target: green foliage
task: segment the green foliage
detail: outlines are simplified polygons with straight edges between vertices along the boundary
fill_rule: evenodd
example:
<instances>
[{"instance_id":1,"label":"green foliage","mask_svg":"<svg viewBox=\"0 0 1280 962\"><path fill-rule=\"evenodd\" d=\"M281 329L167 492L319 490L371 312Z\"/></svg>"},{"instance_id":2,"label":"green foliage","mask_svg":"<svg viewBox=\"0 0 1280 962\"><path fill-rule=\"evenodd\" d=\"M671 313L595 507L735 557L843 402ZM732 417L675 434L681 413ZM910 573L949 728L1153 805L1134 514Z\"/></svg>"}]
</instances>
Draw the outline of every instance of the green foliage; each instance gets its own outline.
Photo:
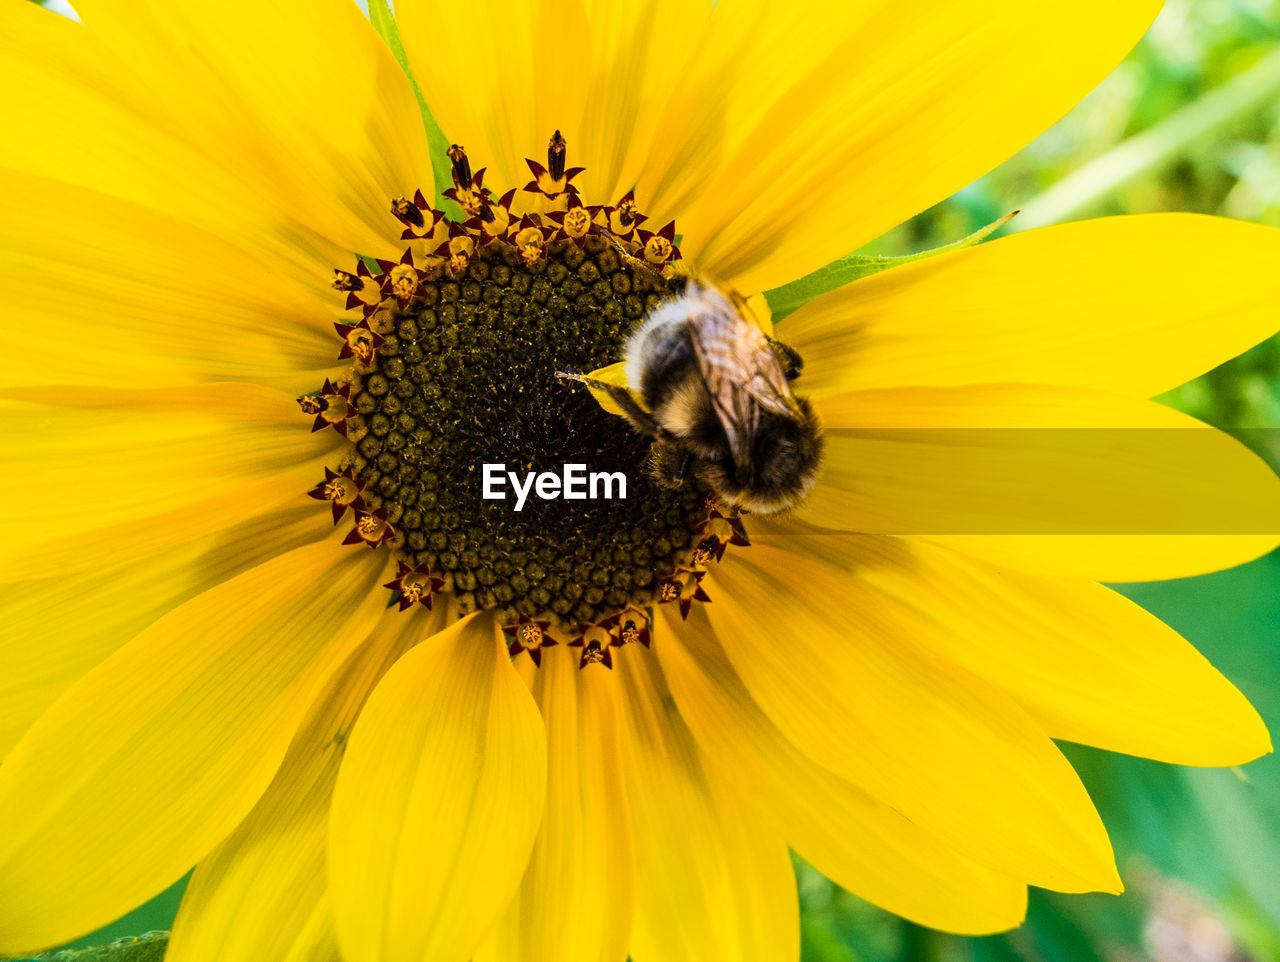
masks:
<instances>
[{"instance_id":1,"label":"green foliage","mask_svg":"<svg viewBox=\"0 0 1280 962\"><path fill-rule=\"evenodd\" d=\"M181 899L189 879L188 875L148 902L128 913L113 923L61 947L62 951L81 951L106 947L113 943L119 943L128 948L128 938L141 931L150 935L139 938L150 938L154 941L163 936L167 941L167 933L157 931L170 928L176 916ZM55 952L38 958L43 962L50 958L55 958L60 962L73 959L80 962L81 956L58 957ZM95 957L88 956L89 962L96 962ZM125 956L131 962L136 962L133 958Z\"/></svg>"},{"instance_id":2,"label":"green foliage","mask_svg":"<svg viewBox=\"0 0 1280 962\"><path fill-rule=\"evenodd\" d=\"M394 16L387 0L369 0L368 11L372 25L391 51L408 78L419 106L430 152L435 190L435 206L444 211L453 219L460 217L461 212L453 202L443 197L442 192L452 186L451 166L445 154L451 144L434 119L422 94L402 43Z\"/></svg>"},{"instance_id":3,"label":"green foliage","mask_svg":"<svg viewBox=\"0 0 1280 962\"><path fill-rule=\"evenodd\" d=\"M149 932L139 936L126 938L106 945L82 949L66 949L40 955L28 960L15 960L15 962L162 962L168 942L168 932Z\"/></svg>"},{"instance_id":4,"label":"green foliage","mask_svg":"<svg viewBox=\"0 0 1280 962\"><path fill-rule=\"evenodd\" d=\"M976 245L1009 222L1016 215L1016 211L1002 217L959 240L930 250L900 256L872 255L856 253L847 255L801 278L764 293L775 323L813 299L852 282L893 267Z\"/></svg>"}]
</instances>

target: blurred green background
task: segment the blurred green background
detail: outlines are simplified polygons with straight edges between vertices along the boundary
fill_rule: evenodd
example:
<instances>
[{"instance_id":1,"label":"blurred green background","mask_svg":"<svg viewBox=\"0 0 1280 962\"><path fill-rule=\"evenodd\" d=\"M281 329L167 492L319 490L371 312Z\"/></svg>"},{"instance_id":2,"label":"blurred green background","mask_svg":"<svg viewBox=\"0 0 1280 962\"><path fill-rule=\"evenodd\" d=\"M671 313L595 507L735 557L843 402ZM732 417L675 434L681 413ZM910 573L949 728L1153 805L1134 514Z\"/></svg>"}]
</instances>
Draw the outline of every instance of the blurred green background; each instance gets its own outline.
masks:
<instances>
[{"instance_id":1,"label":"blurred green background","mask_svg":"<svg viewBox=\"0 0 1280 962\"><path fill-rule=\"evenodd\" d=\"M1280 959L1280 759L1273 755L1235 771L1180 768L1064 744L1108 826L1127 891L1123 896L1065 896L1033 890L1027 925L1006 935L978 940L925 931L865 905L801 864L804 962L1275 962ZM868 246L862 253L900 255L949 243L1017 208L1022 211L1003 232L1114 214L1185 209L1280 226L1280 0L1169 0L1150 32L1111 77L1057 125L989 175ZM1121 586L1121 590L1181 632L1245 692L1275 733L1280 732L1280 552L1235 570L1183 581ZM1280 338L1275 338L1162 398L1167 403L1236 434L1280 471L1280 432L1247 430L1280 427Z\"/></svg>"},{"instance_id":2,"label":"blurred green background","mask_svg":"<svg viewBox=\"0 0 1280 962\"><path fill-rule=\"evenodd\" d=\"M862 903L799 863L804 962L1275 962L1280 959L1280 759L1273 755L1237 771L1180 768L1069 746L1064 748L1080 771L1112 835L1127 891L1123 896L1062 896L1033 891L1027 925L1007 935L978 939L953 937L920 929ZM867 247L863 253L900 255L949 243L1019 207L1023 212L1005 231L1103 215L1169 210L1212 213L1280 226L1280 0L1169 0L1152 30L1114 74L1062 121L994 172ZM1177 582L1124 586L1123 591L1184 634L1244 691L1275 732L1280 732L1280 557L1279 553L1231 571ZM1274 339L1166 396L1165 401L1227 430L1280 426L1280 338ZM148 905L74 945L87 946L170 926L182 890L181 883ZM1240 434L1280 471L1279 431Z\"/></svg>"}]
</instances>

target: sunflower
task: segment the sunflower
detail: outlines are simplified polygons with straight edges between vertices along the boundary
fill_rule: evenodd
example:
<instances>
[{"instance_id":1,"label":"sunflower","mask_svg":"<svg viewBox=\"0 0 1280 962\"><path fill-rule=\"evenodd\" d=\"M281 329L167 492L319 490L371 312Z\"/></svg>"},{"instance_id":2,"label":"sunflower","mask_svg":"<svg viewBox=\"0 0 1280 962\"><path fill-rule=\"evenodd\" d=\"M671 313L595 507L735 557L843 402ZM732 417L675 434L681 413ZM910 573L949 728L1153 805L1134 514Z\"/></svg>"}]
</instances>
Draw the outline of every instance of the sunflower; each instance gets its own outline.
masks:
<instances>
[{"instance_id":1,"label":"sunflower","mask_svg":"<svg viewBox=\"0 0 1280 962\"><path fill-rule=\"evenodd\" d=\"M851 892L924 925L974 934L1018 925L1029 884L1068 892L1121 889L1104 827L1053 737L1189 765L1239 764L1269 750L1267 731L1243 697L1171 629L1098 582L1176 577L1236 564L1275 546L1280 481L1232 440L1148 400L1272 334L1280 236L1256 225L1180 215L1117 218L1031 232L896 267L812 299L775 329L805 362L797 386L823 423L826 455L814 489L793 513L739 513L699 479L667 490L643 470L650 442L559 372L606 371L677 274L708 277L768 334L768 291L811 272L967 184L1045 128L1099 81L1147 28L1158 3L914 2L840 4L516 2L398 2L399 29L422 96L455 145L430 151L413 86L388 47L349 0L80 1L78 24L14 0L0 7L6 134L0 144L9 362L3 372L8 490L0 712L0 952L35 950L97 928L195 869L172 935L170 960L786 960L799 956L791 848ZM623 474L628 496L514 504L480 498L483 464L533 471L564 461Z\"/></svg>"}]
</instances>

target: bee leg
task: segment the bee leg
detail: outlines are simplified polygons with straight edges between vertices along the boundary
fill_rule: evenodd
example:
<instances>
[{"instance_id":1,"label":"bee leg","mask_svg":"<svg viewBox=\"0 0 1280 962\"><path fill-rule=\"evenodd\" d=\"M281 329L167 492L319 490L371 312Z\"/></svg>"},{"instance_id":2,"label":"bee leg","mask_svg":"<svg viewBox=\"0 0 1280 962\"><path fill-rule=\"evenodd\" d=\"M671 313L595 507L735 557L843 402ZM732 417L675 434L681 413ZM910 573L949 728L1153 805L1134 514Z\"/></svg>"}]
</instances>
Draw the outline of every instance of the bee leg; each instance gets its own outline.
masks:
<instances>
[{"instance_id":1,"label":"bee leg","mask_svg":"<svg viewBox=\"0 0 1280 962\"><path fill-rule=\"evenodd\" d=\"M651 267L648 263L633 255L618 238L606 229L602 229L601 234L615 249L624 263L635 273L641 274L655 286L661 289L669 286L667 278L659 271Z\"/></svg>"},{"instance_id":2,"label":"bee leg","mask_svg":"<svg viewBox=\"0 0 1280 962\"><path fill-rule=\"evenodd\" d=\"M769 344L781 368L785 378L789 381L796 380L802 371L804 363L799 353L792 347L778 340L770 339Z\"/></svg>"},{"instance_id":3,"label":"bee leg","mask_svg":"<svg viewBox=\"0 0 1280 962\"><path fill-rule=\"evenodd\" d=\"M621 408L628 421L640 432L656 439L669 437L669 432L662 428L655 419L636 402L629 391L617 385L571 372L557 371L556 376L563 380L572 380L603 391Z\"/></svg>"},{"instance_id":4,"label":"bee leg","mask_svg":"<svg viewBox=\"0 0 1280 962\"><path fill-rule=\"evenodd\" d=\"M693 454L686 451L674 476L677 485L682 485L693 460Z\"/></svg>"},{"instance_id":5,"label":"bee leg","mask_svg":"<svg viewBox=\"0 0 1280 962\"><path fill-rule=\"evenodd\" d=\"M686 473L693 458L692 454L679 445L668 440L657 440L650 447L649 474L660 487L668 489L677 489L683 486Z\"/></svg>"}]
</instances>

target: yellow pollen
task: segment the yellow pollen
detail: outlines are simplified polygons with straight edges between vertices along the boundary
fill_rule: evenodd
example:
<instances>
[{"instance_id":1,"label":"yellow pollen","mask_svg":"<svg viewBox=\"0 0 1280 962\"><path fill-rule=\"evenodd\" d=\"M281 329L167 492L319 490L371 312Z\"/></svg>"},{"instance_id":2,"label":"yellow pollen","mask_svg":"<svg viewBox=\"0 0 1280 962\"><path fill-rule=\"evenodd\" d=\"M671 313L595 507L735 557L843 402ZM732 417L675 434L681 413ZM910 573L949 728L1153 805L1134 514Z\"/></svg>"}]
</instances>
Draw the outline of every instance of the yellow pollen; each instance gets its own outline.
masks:
<instances>
[{"instance_id":1,"label":"yellow pollen","mask_svg":"<svg viewBox=\"0 0 1280 962\"><path fill-rule=\"evenodd\" d=\"M373 355L373 336L371 332L363 329L358 329L348 335L348 341L354 355L362 361L368 361Z\"/></svg>"},{"instance_id":2,"label":"yellow pollen","mask_svg":"<svg viewBox=\"0 0 1280 962\"><path fill-rule=\"evenodd\" d=\"M417 292L419 284L416 270L408 265L398 265L391 270L391 286L397 296L404 298L410 298Z\"/></svg>"},{"instance_id":3,"label":"yellow pollen","mask_svg":"<svg viewBox=\"0 0 1280 962\"><path fill-rule=\"evenodd\" d=\"M355 274L335 269L332 285L334 289L344 292L352 292L359 291L363 286L363 280Z\"/></svg>"},{"instance_id":4,"label":"yellow pollen","mask_svg":"<svg viewBox=\"0 0 1280 962\"><path fill-rule=\"evenodd\" d=\"M543 638L542 631L537 625L531 624L524 624L519 627L519 640L521 645L526 648L535 648L541 645Z\"/></svg>"},{"instance_id":5,"label":"yellow pollen","mask_svg":"<svg viewBox=\"0 0 1280 962\"><path fill-rule=\"evenodd\" d=\"M469 215L476 216L480 214L484 208L484 204L480 194L475 191L468 189L459 189L456 195L458 203Z\"/></svg>"},{"instance_id":6,"label":"yellow pollen","mask_svg":"<svg viewBox=\"0 0 1280 962\"><path fill-rule=\"evenodd\" d=\"M527 227L517 232L514 240L521 260L529 266L538 262L544 257L544 237L542 231L535 227Z\"/></svg>"},{"instance_id":7,"label":"yellow pollen","mask_svg":"<svg viewBox=\"0 0 1280 962\"><path fill-rule=\"evenodd\" d=\"M460 255L464 257L470 257L475 250L476 242L471 236L467 235L455 237L450 239L448 247L451 256L455 256Z\"/></svg>"},{"instance_id":8,"label":"yellow pollen","mask_svg":"<svg viewBox=\"0 0 1280 962\"><path fill-rule=\"evenodd\" d=\"M657 264L665 263L672 253L672 243L661 236L654 236L645 244L644 253L645 257L650 263Z\"/></svg>"},{"instance_id":9,"label":"yellow pollen","mask_svg":"<svg viewBox=\"0 0 1280 962\"><path fill-rule=\"evenodd\" d=\"M502 236L510 226L511 216L507 210L498 204L489 208L494 216L493 220L484 222L483 230L486 235L493 237Z\"/></svg>"},{"instance_id":10,"label":"yellow pollen","mask_svg":"<svg viewBox=\"0 0 1280 962\"><path fill-rule=\"evenodd\" d=\"M588 212L583 208L575 208L567 212L564 222L564 229L570 237L581 237L587 234L591 225L591 218Z\"/></svg>"},{"instance_id":11,"label":"yellow pollen","mask_svg":"<svg viewBox=\"0 0 1280 962\"><path fill-rule=\"evenodd\" d=\"M425 227L425 219L421 210L417 208L415 204L405 197L397 197L392 200L391 211L396 215L407 221L416 227Z\"/></svg>"},{"instance_id":12,"label":"yellow pollen","mask_svg":"<svg viewBox=\"0 0 1280 962\"><path fill-rule=\"evenodd\" d=\"M681 588L676 582L668 581L663 583L660 590L660 599L664 602L669 602L678 599L681 593Z\"/></svg>"}]
</instances>

